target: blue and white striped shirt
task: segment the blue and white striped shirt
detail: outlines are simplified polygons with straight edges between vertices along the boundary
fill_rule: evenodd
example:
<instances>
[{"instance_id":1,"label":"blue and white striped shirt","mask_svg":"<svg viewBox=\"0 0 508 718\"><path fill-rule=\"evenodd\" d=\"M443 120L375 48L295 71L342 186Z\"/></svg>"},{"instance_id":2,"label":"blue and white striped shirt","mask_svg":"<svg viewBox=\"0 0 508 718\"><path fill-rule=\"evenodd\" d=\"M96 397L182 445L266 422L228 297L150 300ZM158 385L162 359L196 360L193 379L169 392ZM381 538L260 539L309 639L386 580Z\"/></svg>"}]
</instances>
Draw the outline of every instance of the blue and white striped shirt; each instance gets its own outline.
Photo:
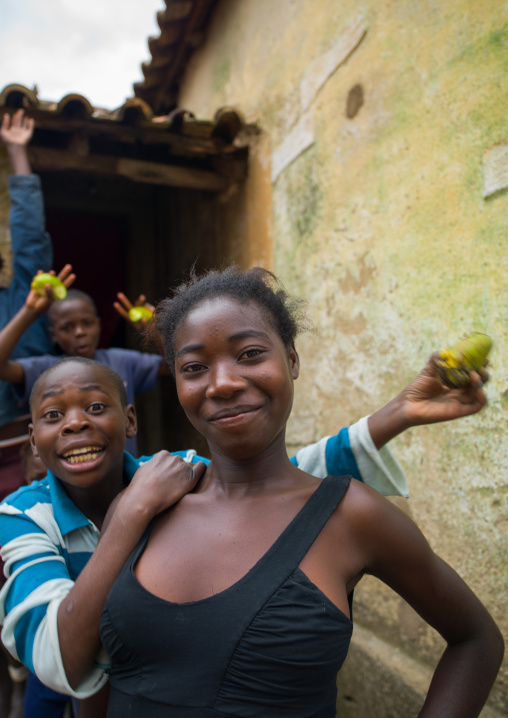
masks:
<instances>
[{"instance_id":1,"label":"blue and white striped shirt","mask_svg":"<svg viewBox=\"0 0 508 718\"><path fill-rule=\"evenodd\" d=\"M75 692L68 683L61 658L57 627L58 608L96 548L100 533L98 528L76 507L57 478L49 471L45 479L22 488L5 499L0 506L0 543L7 581L0 593L0 621L3 625L2 640L10 652L39 677L41 681L58 692L84 698L96 693L107 680L101 656ZM366 417L349 429L343 429L339 434L303 448L291 461L304 470L321 478L329 474L350 474L386 494L406 495L405 476L388 448L377 452L369 435ZM140 465L151 457L134 458L125 451L124 469L129 482ZM173 452L193 463L203 459L191 451Z\"/></svg>"}]
</instances>

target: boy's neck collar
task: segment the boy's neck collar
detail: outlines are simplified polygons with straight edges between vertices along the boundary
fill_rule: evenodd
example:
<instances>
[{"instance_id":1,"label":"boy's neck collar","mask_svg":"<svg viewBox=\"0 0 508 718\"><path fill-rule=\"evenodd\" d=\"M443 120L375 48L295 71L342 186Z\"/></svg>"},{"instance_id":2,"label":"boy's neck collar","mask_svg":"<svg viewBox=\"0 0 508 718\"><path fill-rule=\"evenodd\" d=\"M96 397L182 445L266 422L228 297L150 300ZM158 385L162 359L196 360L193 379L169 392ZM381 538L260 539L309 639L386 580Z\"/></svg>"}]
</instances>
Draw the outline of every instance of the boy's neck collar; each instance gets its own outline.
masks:
<instances>
[{"instance_id":1,"label":"boy's neck collar","mask_svg":"<svg viewBox=\"0 0 508 718\"><path fill-rule=\"evenodd\" d=\"M53 474L48 470L46 479L49 483L54 517L63 536L77 529L87 526L91 523L66 492L62 482ZM133 457L132 455L125 451L124 456L123 473L126 485L131 482L134 474L142 461Z\"/></svg>"}]
</instances>

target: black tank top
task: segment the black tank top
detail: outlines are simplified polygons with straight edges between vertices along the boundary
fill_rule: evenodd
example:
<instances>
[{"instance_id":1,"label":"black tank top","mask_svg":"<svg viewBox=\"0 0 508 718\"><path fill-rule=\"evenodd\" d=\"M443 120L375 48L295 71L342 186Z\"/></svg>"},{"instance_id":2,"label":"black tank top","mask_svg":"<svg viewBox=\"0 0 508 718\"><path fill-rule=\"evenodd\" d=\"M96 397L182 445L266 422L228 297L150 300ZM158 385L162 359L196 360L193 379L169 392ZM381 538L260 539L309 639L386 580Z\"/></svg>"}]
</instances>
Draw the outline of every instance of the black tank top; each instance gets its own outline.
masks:
<instances>
[{"instance_id":1,"label":"black tank top","mask_svg":"<svg viewBox=\"0 0 508 718\"><path fill-rule=\"evenodd\" d=\"M335 718L336 676L347 654L353 623L306 576L298 566L345 493L351 477L327 477L271 547L245 576L226 590L207 598L183 604L169 602L153 595L140 584L134 573L134 567L148 540L149 529L131 556L108 596L101 620L101 637L112 663L110 674L111 692L107 718L216 718L227 716L258 718Z\"/></svg>"}]
</instances>

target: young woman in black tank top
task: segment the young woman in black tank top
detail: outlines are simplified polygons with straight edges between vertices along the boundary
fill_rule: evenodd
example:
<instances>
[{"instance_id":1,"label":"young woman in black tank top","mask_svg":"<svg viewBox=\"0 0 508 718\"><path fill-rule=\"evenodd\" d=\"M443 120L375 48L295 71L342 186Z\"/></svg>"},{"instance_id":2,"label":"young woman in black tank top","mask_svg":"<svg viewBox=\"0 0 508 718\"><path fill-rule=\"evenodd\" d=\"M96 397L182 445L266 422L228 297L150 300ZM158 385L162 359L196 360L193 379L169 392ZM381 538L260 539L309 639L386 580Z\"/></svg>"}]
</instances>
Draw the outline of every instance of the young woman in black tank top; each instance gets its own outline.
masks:
<instances>
[{"instance_id":1,"label":"young woman in black tank top","mask_svg":"<svg viewBox=\"0 0 508 718\"><path fill-rule=\"evenodd\" d=\"M239 271L231 269L192 280L158 308L153 327L164 339L166 359L174 370L179 398L191 422L209 442L212 460L197 488L154 520L110 593L102 619L101 636L112 660L109 718L216 718L223 716L286 718L334 718L336 674L346 655L351 634L351 598L354 587L365 573L373 574L393 588L444 637L448 645L436 670L420 717L466 718L478 715L488 695L502 657L502 638L490 615L454 571L434 554L414 523L374 491L347 477L319 480L299 470L289 461L285 447L285 428L293 401L293 383L299 372L299 359L293 344L298 326L286 295L272 286L272 276L262 270Z\"/></svg>"}]
</instances>

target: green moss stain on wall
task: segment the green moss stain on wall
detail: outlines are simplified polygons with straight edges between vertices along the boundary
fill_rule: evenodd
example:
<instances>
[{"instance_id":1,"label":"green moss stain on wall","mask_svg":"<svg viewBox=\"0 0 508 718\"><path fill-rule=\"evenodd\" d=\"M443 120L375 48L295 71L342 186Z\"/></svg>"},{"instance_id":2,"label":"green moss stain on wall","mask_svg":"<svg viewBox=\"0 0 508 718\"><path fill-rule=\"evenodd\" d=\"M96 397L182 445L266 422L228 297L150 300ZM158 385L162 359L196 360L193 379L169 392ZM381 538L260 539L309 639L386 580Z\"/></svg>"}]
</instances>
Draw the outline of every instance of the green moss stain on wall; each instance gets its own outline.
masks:
<instances>
[{"instance_id":1,"label":"green moss stain on wall","mask_svg":"<svg viewBox=\"0 0 508 718\"><path fill-rule=\"evenodd\" d=\"M483 34L467 44L459 46L457 54L449 61L450 66L459 63L473 64L480 60L486 63L492 63L499 71L508 70L508 58L506 52L506 44L508 41L508 23L505 24Z\"/></svg>"},{"instance_id":2,"label":"green moss stain on wall","mask_svg":"<svg viewBox=\"0 0 508 718\"><path fill-rule=\"evenodd\" d=\"M314 151L311 148L301 156L285 174L285 192L287 196L287 209L291 227L293 240L295 244L311 239L313 233L321 219L323 200L323 192L317 176L317 165Z\"/></svg>"}]
</instances>

